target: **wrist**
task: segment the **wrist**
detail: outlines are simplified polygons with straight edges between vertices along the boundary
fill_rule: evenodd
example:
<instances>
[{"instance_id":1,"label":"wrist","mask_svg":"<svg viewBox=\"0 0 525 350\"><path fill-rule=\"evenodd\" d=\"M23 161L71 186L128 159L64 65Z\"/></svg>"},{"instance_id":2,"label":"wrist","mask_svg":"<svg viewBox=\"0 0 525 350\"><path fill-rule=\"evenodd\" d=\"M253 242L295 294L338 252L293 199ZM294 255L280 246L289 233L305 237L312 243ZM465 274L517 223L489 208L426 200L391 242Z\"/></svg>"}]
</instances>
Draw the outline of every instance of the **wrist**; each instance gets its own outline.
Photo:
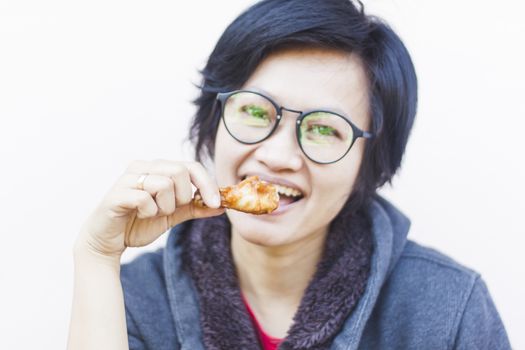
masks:
<instances>
[{"instance_id":1,"label":"wrist","mask_svg":"<svg viewBox=\"0 0 525 350\"><path fill-rule=\"evenodd\" d=\"M77 240L75 244L73 249L73 253L74 261L75 265L94 264L101 265L99 264L115 267L120 269L120 261L122 253L105 254L94 248L89 242Z\"/></svg>"}]
</instances>

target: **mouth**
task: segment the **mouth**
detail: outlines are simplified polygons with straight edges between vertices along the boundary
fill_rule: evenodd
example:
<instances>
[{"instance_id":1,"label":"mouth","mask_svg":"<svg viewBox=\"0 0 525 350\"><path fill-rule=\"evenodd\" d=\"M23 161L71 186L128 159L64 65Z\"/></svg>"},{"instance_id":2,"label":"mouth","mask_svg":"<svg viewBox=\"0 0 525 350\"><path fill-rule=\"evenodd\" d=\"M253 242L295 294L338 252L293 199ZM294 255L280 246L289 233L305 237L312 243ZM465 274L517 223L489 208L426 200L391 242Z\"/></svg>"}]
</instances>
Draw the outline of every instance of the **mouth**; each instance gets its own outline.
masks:
<instances>
[{"instance_id":1,"label":"mouth","mask_svg":"<svg viewBox=\"0 0 525 350\"><path fill-rule=\"evenodd\" d=\"M298 190L293 188L278 184L273 184L276 188L279 195L279 206L292 204L293 203L297 202L303 198L304 198L304 196L301 191Z\"/></svg>"},{"instance_id":2,"label":"mouth","mask_svg":"<svg viewBox=\"0 0 525 350\"><path fill-rule=\"evenodd\" d=\"M257 174L261 180L265 181L274 185L279 195L279 207L272 213L278 213L284 210L289 205L297 203L305 197L303 191L296 186L287 181L273 178L270 178L260 174ZM246 179L251 174L245 175L240 179L242 180Z\"/></svg>"}]
</instances>

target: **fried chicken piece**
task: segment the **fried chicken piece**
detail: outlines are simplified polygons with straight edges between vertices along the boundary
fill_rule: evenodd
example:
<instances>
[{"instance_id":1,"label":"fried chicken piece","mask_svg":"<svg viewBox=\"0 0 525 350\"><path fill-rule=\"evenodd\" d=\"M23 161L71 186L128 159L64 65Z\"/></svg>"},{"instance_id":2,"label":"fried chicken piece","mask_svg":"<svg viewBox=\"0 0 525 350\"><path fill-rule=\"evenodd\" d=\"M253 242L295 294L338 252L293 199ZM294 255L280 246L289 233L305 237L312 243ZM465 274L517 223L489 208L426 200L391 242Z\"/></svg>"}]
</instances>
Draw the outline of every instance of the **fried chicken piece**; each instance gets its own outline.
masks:
<instances>
[{"instance_id":1,"label":"fried chicken piece","mask_svg":"<svg viewBox=\"0 0 525 350\"><path fill-rule=\"evenodd\" d=\"M218 189L221 196L221 207L258 215L270 213L278 207L279 203L279 195L275 186L267 182L259 180L258 176L250 176L236 185ZM196 206L206 207L198 189L193 200Z\"/></svg>"}]
</instances>

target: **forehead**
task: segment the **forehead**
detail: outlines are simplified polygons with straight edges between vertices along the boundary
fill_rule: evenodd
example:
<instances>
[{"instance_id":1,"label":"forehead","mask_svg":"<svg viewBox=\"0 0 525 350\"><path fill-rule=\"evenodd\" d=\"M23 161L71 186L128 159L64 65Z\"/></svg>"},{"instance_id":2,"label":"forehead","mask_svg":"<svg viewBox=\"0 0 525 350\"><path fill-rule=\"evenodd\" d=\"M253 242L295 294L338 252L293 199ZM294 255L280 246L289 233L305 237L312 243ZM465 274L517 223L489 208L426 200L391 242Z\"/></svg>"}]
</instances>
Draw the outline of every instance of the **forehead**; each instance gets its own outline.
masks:
<instances>
[{"instance_id":1,"label":"forehead","mask_svg":"<svg viewBox=\"0 0 525 350\"><path fill-rule=\"evenodd\" d=\"M268 94L276 100L276 102L292 109L305 110L323 108L328 108L348 115L353 121L366 124L368 116L368 81L361 61L358 56L340 51L317 48L303 48L299 49L289 49L276 52L264 59L243 87L256 89Z\"/></svg>"}]
</instances>

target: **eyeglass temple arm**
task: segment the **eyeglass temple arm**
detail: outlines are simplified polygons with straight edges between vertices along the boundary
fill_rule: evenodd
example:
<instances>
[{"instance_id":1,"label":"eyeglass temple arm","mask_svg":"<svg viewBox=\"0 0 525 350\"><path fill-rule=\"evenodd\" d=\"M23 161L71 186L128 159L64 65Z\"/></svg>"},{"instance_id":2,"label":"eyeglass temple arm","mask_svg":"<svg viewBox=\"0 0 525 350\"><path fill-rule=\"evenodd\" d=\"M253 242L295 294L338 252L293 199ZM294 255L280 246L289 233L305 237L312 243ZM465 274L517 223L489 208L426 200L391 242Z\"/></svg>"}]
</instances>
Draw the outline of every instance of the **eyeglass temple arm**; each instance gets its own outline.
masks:
<instances>
[{"instance_id":1,"label":"eyeglass temple arm","mask_svg":"<svg viewBox=\"0 0 525 350\"><path fill-rule=\"evenodd\" d=\"M368 139L373 138L374 135L371 133L366 131L362 131L361 137L366 138L364 139Z\"/></svg>"}]
</instances>

